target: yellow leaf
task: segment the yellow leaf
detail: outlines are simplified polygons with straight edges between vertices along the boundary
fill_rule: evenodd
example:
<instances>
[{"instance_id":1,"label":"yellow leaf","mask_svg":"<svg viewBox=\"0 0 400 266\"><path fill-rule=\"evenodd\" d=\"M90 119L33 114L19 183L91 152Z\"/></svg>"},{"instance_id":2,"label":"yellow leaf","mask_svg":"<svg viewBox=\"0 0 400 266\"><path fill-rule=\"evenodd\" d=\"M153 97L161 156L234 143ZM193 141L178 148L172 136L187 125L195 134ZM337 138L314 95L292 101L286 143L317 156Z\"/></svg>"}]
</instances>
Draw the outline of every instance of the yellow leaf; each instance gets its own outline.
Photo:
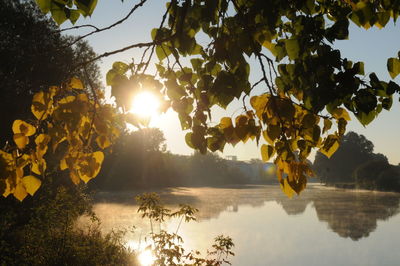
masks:
<instances>
[{"instance_id":1,"label":"yellow leaf","mask_svg":"<svg viewBox=\"0 0 400 266\"><path fill-rule=\"evenodd\" d=\"M17 168L21 168L21 169L25 167L28 163L29 165L30 157L30 156L26 154L24 154L18 158L16 162L16 166Z\"/></svg>"},{"instance_id":2,"label":"yellow leaf","mask_svg":"<svg viewBox=\"0 0 400 266\"><path fill-rule=\"evenodd\" d=\"M32 166L31 171L35 173L36 174L40 175L44 174L47 165L45 160L43 159L40 159L32 161Z\"/></svg>"},{"instance_id":3,"label":"yellow leaf","mask_svg":"<svg viewBox=\"0 0 400 266\"><path fill-rule=\"evenodd\" d=\"M73 170L71 170L70 175L70 177L72 181L75 185L78 185L80 182L80 178L78 176L77 171Z\"/></svg>"},{"instance_id":4,"label":"yellow leaf","mask_svg":"<svg viewBox=\"0 0 400 266\"><path fill-rule=\"evenodd\" d=\"M288 182L287 178L286 177L283 181L283 185L282 182L280 185L283 192L290 198L292 198L295 193L296 193L291 187Z\"/></svg>"},{"instance_id":5,"label":"yellow leaf","mask_svg":"<svg viewBox=\"0 0 400 266\"><path fill-rule=\"evenodd\" d=\"M281 132L281 127L277 125L269 125L267 129L268 130L263 131L263 135L265 140L270 144L273 145L276 139L280 136Z\"/></svg>"},{"instance_id":6,"label":"yellow leaf","mask_svg":"<svg viewBox=\"0 0 400 266\"><path fill-rule=\"evenodd\" d=\"M261 94L263 95L255 96L251 97L250 102L250 103L254 109L259 119L263 121L263 119L262 114L265 112L267 104L270 98L270 94Z\"/></svg>"},{"instance_id":7,"label":"yellow leaf","mask_svg":"<svg viewBox=\"0 0 400 266\"><path fill-rule=\"evenodd\" d=\"M105 121L99 119L95 119L94 122L94 127L97 133L101 135L107 135L108 133L108 128L106 123L105 122ZM137 121L141 122L140 119Z\"/></svg>"},{"instance_id":8,"label":"yellow leaf","mask_svg":"<svg viewBox=\"0 0 400 266\"><path fill-rule=\"evenodd\" d=\"M261 147L261 152L262 160L266 162L268 162L273 155L274 155L275 151L273 146L269 145L267 145L263 144Z\"/></svg>"},{"instance_id":9,"label":"yellow leaf","mask_svg":"<svg viewBox=\"0 0 400 266\"><path fill-rule=\"evenodd\" d=\"M342 118L348 121L352 120L351 119L348 112L343 108L335 108L331 113L334 118L337 119L338 119Z\"/></svg>"},{"instance_id":10,"label":"yellow leaf","mask_svg":"<svg viewBox=\"0 0 400 266\"><path fill-rule=\"evenodd\" d=\"M22 182L19 182L15 188L15 189L13 193L14 197L18 199L19 201L23 201L24 199L28 194Z\"/></svg>"},{"instance_id":11,"label":"yellow leaf","mask_svg":"<svg viewBox=\"0 0 400 266\"><path fill-rule=\"evenodd\" d=\"M74 102L76 98L75 96L69 96L62 98L59 102L59 104L63 105Z\"/></svg>"},{"instance_id":12,"label":"yellow leaf","mask_svg":"<svg viewBox=\"0 0 400 266\"><path fill-rule=\"evenodd\" d=\"M37 190L38 190L41 185L41 180L31 175L30 175L22 178L22 182L25 187L26 191L32 196L34 195Z\"/></svg>"},{"instance_id":13,"label":"yellow leaf","mask_svg":"<svg viewBox=\"0 0 400 266\"><path fill-rule=\"evenodd\" d=\"M330 129L332 125L332 123L330 119L325 118L324 120L323 133L324 133Z\"/></svg>"},{"instance_id":14,"label":"yellow leaf","mask_svg":"<svg viewBox=\"0 0 400 266\"><path fill-rule=\"evenodd\" d=\"M100 151L96 151L98 152L94 152L92 155L94 159L95 157L96 162L100 164L101 165L104 159L104 153Z\"/></svg>"},{"instance_id":15,"label":"yellow leaf","mask_svg":"<svg viewBox=\"0 0 400 266\"><path fill-rule=\"evenodd\" d=\"M232 121L230 117L224 117L222 118L221 118L219 126L222 129L229 128L233 126L232 123Z\"/></svg>"},{"instance_id":16,"label":"yellow leaf","mask_svg":"<svg viewBox=\"0 0 400 266\"><path fill-rule=\"evenodd\" d=\"M11 184L9 180L9 178L7 178L6 180L5 178L5 183L6 187L4 192L3 193L3 197L6 197L12 193L13 193L14 189L11 188Z\"/></svg>"},{"instance_id":17,"label":"yellow leaf","mask_svg":"<svg viewBox=\"0 0 400 266\"><path fill-rule=\"evenodd\" d=\"M19 120L15 120L13 123L12 127L13 133L18 134L16 133L21 133L26 136L30 136L34 134L35 134L36 130L35 127L30 124L25 122L26 121Z\"/></svg>"},{"instance_id":18,"label":"yellow leaf","mask_svg":"<svg viewBox=\"0 0 400 266\"><path fill-rule=\"evenodd\" d=\"M65 159L62 159L60 162L60 169L63 170L67 169L68 167L68 166Z\"/></svg>"},{"instance_id":19,"label":"yellow leaf","mask_svg":"<svg viewBox=\"0 0 400 266\"><path fill-rule=\"evenodd\" d=\"M82 90L84 89L82 81L77 78L73 77L70 81L68 85L67 89L78 89Z\"/></svg>"},{"instance_id":20,"label":"yellow leaf","mask_svg":"<svg viewBox=\"0 0 400 266\"><path fill-rule=\"evenodd\" d=\"M15 174L16 180L18 180L22 178L24 172L22 168L16 168L15 170Z\"/></svg>"},{"instance_id":21,"label":"yellow leaf","mask_svg":"<svg viewBox=\"0 0 400 266\"><path fill-rule=\"evenodd\" d=\"M96 142L101 149L104 149L110 146L111 144L110 140L105 136L103 135L101 135L96 138Z\"/></svg>"},{"instance_id":22,"label":"yellow leaf","mask_svg":"<svg viewBox=\"0 0 400 266\"><path fill-rule=\"evenodd\" d=\"M339 141L336 135L329 135L326 140L325 140L321 149L320 150L321 152L329 158L330 158L339 147Z\"/></svg>"},{"instance_id":23,"label":"yellow leaf","mask_svg":"<svg viewBox=\"0 0 400 266\"><path fill-rule=\"evenodd\" d=\"M13 137L14 141L19 149L21 149L25 148L25 147L29 142L29 138L22 133L16 133L18 134L14 134Z\"/></svg>"},{"instance_id":24,"label":"yellow leaf","mask_svg":"<svg viewBox=\"0 0 400 266\"><path fill-rule=\"evenodd\" d=\"M40 134L36 137L35 142L37 146L36 148L37 150L37 154L39 158L42 158L45 153L46 153L48 148L47 144L48 144L50 140L50 136L46 134Z\"/></svg>"},{"instance_id":25,"label":"yellow leaf","mask_svg":"<svg viewBox=\"0 0 400 266\"><path fill-rule=\"evenodd\" d=\"M34 94L32 102L31 110L34 115L38 120L42 120L47 118L47 111L52 104L51 95L47 94L42 91L39 92Z\"/></svg>"},{"instance_id":26,"label":"yellow leaf","mask_svg":"<svg viewBox=\"0 0 400 266\"><path fill-rule=\"evenodd\" d=\"M276 55L278 54L275 48L275 44L273 44L273 43L269 41L264 41L262 45L268 49L274 56L278 56Z\"/></svg>"},{"instance_id":27,"label":"yellow leaf","mask_svg":"<svg viewBox=\"0 0 400 266\"><path fill-rule=\"evenodd\" d=\"M50 136L46 134L39 134L35 139L35 143L38 145L45 144L43 145L47 145L50 140Z\"/></svg>"},{"instance_id":28,"label":"yellow leaf","mask_svg":"<svg viewBox=\"0 0 400 266\"><path fill-rule=\"evenodd\" d=\"M97 176L97 175L101 169L101 165L104 159L104 155L102 151L98 151L91 154L87 154L81 162L79 166L78 172L79 178L85 182L86 183L93 178Z\"/></svg>"}]
</instances>

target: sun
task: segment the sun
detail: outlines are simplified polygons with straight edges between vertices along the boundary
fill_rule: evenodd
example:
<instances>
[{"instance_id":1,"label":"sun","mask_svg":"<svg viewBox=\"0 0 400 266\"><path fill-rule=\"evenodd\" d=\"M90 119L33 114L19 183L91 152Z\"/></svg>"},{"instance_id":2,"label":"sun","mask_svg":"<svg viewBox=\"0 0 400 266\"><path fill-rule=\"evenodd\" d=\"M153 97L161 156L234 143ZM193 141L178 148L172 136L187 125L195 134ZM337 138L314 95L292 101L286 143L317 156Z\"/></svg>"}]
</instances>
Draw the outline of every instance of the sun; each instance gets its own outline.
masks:
<instances>
[{"instance_id":1,"label":"sun","mask_svg":"<svg viewBox=\"0 0 400 266\"><path fill-rule=\"evenodd\" d=\"M151 251L146 249L147 250L145 250L141 252L140 253L139 257L138 257L141 264L141 265L145 266L149 266L154 264L155 258Z\"/></svg>"},{"instance_id":2,"label":"sun","mask_svg":"<svg viewBox=\"0 0 400 266\"><path fill-rule=\"evenodd\" d=\"M160 103L160 102L156 96L152 93L147 91L145 91L136 95L133 100L132 103L130 111L133 113L145 118L152 118L157 116L159 111Z\"/></svg>"}]
</instances>

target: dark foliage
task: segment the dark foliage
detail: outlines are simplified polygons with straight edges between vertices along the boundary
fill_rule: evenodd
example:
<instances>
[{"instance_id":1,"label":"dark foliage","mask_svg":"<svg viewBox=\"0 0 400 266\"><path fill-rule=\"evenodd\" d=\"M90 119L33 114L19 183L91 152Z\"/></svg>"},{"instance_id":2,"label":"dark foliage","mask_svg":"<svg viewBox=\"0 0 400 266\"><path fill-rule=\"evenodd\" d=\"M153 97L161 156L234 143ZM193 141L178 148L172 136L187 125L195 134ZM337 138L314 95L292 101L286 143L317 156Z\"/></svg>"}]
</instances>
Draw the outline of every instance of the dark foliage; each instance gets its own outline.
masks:
<instances>
[{"instance_id":1,"label":"dark foliage","mask_svg":"<svg viewBox=\"0 0 400 266\"><path fill-rule=\"evenodd\" d=\"M67 41L72 37L64 37L59 32L58 26L41 12L33 1L26 1L2 0L0 7L0 56L1 60L0 69L1 92L0 105L0 124L2 128L0 132L0 146L4 145L6 141L11 139L11 131L7 130L15 119L29 119L31 115L30 108L33 94L50 86L58 85L70 77L75 75L86 81L88 76L92 79L95 85L99 87L99 69L97 64L88 64L87 69L87 76L81 71L73 70L73 65L92 58L96 55L88 44L84 42L77 43L74 47L66 47Z\"/></svg>"}]
</instances>

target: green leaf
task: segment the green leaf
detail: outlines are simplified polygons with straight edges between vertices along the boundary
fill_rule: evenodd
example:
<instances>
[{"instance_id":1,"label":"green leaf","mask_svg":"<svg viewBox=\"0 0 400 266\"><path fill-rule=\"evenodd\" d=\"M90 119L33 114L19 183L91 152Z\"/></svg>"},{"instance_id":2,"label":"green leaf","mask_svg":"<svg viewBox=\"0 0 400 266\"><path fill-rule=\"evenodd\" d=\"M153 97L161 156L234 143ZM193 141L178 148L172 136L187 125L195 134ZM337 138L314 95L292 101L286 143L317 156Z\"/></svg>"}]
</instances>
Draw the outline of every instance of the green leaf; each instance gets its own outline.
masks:
<instances>
[{"instance_id":1,"label":"green leaf","mask_svg":"<svg viewBox=\"0 0 400 266\"><path fill-rule=\"evenodd\" d=\"M365 75L364 68L364 63L362 62L356 62L358 63L354 64L353 68L356 72L357 74L361 75Z\"/></svg>"},{"instance_id":2,"label":"green leaf","mask_svg":"<svg viewBox=\"0 0 400 266\"><path fill-rule=\"evenodd\" d=\"M70 10L69 16L67 16L73 25L74 24L75 24L77 20L78 20L80 16L80 12L77 10Z\"/></svg>"},{"instance_id":3,"label":"green leaf","mask_svg":"<svg viewBox=\"0 0 400 266\"><path fill-rule=\"evenodd\" d=\"M64 10L60 8L52 8L51 10L51 14L54 21L59 25L60 25L67 20L67 18L66 14Z\"/></svg>"},{"instance_id":4,"label":"green leaf","mask_svg":"<svg viewBox=\"0 0 400 266\"><path fill-rule=\"evenodd\" d=\"M97 4L97 0L75 0L75 2L79 10L81 10L82 14L86 17L87 16L93 15L92 14Z\"/></svg>"},{"instance_id":5,"label":"green leaf","mask_svg":"<svg viewBox=\"0 0 400 266\"><path fill-rule=\"evenodd\" d=\"M371 111L368 113L360 112L356 114L357 119L361 122L361 124L365 126L369 124L375 119L376 115L376 111Z\"/></svg>"},{"instance_id":6,"label":"green leaf","mask_svg":"<svg viewBox=\"0 0 400 266\"><path fill-rule=\"evenodd\" d=\"M195 148L192 142L192 137L193 133L191 132L190 132L185 135L185 139L186 143L190 148L195 149Z\"/></svg>"},{"instance_id":7,"label":"green leaf","mask_svg":"<svg viewBox=\"0 0 400 266\"><path fill-rule=\"evenodd\" d=\"M52 1L53 0L36 0L36 2L43 13L45 13L45 14L49 12L51 7Z\"/></svg>"},{"instance_id":8,"label":"green leaf","mask_svg":"<svg viewBox=\"0 0 400 266\"><path fill-rule=\"evenodd\" d=\"M156 54L159 60L161 61L167 57L172 53L170 49L165 45L158 45L156 48Z\"/></svg>"},{"instance_id":9,"label":"green leaf","mask_svg":"<svg viewBox=\"0 0 400 266\"><path fill-rule=\"evenodd\" d=\"M349 30L348 32L349 23L348 19L341 19L343 20L338 20L333 26L327 29L327 38L331 41L333 41L335 39L339 40L343 40L348 39Z\"/></svg>"},{"instance_id":10,"label":"green leaf","mask_svg":"<svg viewBox=\"0 0 400 266\"><path fill-rule=\"evenodd\" d=\"M289 40L285 40L285 44L286 50L290 60L295 60L299 57L299 53L300 49L298 40L296 39L287 39Z\"/></svg>"},{"instance_id":11,"label":"green leaf","mask_svg":"<svg viewBox=\"0 0 400 266\"><path fill-rule=\"evenodd\" d=\"M128 69L129 69L129 65L123 62L118 61L113 63L112 68L115 72L121 75L125 74Z\"/></svg>"},{"instance_id":12,"label":"green leaf","mask_svg":"<svg viewBox=\"0 0 400 266\"><path fill-rule=\"evenodd\" d=\"M396 77L400 72L400 60L396 58L389 58L387 61L387 67L390 75L392 79L396 78Z\"/></svg>"}]
</instances>

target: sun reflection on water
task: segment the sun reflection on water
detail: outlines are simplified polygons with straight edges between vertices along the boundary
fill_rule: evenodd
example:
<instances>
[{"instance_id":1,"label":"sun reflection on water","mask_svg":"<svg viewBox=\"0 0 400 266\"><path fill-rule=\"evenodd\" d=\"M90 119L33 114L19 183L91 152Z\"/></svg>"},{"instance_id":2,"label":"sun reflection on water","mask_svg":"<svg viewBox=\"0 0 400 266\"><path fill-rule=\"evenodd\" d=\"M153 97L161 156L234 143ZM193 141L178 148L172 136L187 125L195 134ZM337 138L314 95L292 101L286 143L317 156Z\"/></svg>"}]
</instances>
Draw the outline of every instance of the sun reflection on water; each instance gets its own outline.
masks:
<instances>
[{"instance_id":1,"label":"sun reflection on water","mask_svg":"<svg viewBox=\"0 0 400 266\"><path fill-rule=\"evenodd\" d=\"M136 251L134 252L138 254L137 259L141 266L149 266L153 265L156 259L152 251L149 247L145 248L140 244L137 241L131 240L126 243L126 247L131 250Z\"/></svg>"}]
</instances>

